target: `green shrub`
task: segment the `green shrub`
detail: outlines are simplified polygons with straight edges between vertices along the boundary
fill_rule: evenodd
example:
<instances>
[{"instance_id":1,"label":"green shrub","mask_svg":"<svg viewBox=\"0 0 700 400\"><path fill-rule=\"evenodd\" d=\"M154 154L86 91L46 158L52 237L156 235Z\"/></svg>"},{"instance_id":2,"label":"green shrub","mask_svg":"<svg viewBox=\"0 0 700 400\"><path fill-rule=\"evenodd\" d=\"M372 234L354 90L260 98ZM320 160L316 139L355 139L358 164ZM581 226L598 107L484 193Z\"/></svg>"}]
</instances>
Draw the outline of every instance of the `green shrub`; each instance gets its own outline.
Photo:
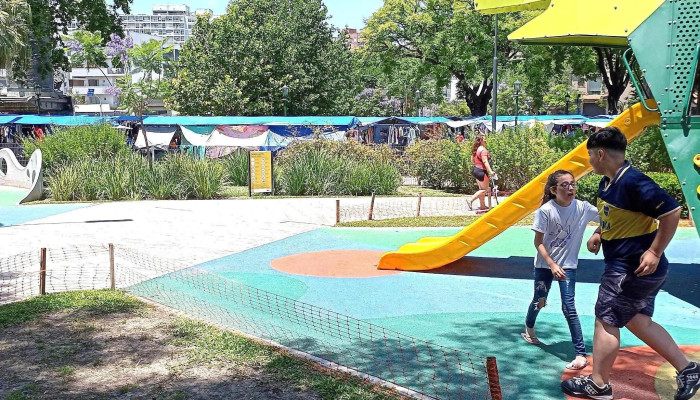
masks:
<instances>
[{"instance_id":1,"label":"green shrub","mask_svg":"<svg viewBox=\"0 0 700 400\"><path fill-rule=\"evenodd\" d=\"M655 172L673 172L671 161L662 138L660 130L658 126L648 128L640 137L628 144L627 157L634 166L642 171Z\"/></svg>"},{"instance_id":2,"label":"green shrub","mask_svg":"<svg viewBox=\"0 0 700 400\"><path fill-rule=\"evenodd\" d=\"M401 177L396 156L396 152L385 146L369 147L353 141L341 142L333 142L325 140L314 140L295 143L279 153L275 160L275 177L279 191L289 195L368 195L372 193L381 194L393 194L401 183Z\"/></svg>"},{"instance_id":3,"label":"green shrub","mask_svg":"<svg viewBox=\"0 0 700 400\"><path fill-rule=\"evenodd\" d=\"M239 149L221 160L226 171L227 176L227 180L231 185L238 186L248 186L249 174L249 167L248 152L242 149Z\"/></svg>"},{"instance_id":4,"label":"green shrub","mask_svg":"<svg viewBox=\"0 0 700 400\"><path fill-rule=\"evenodd\" d=\"M77 165L69 164L62 166L55 171L56 172L46 178L47 184L52 198L57 201L72 201L77 200L78 187L83 183L79 167Z\"/></svg>"},{"instance_id":5,"label":"green shrub","mask_svg":"<svg viewBox=\"0 0 700 400\"><path fill-rule=\"evenodd\" d=\"M414 173L419 179L421 184L432 188L441 189L446 187L475 189L476 185L471 176L471 144L465 142L461 143L456 143L450 140L429 140L427 141L418 141L406 151L406 156L410 161Z\"/></svg>"},{"instance_id":6,"label":"green shrub","mask_svg":"<svg viewBox=\"0 0 700 400\"><path fill-rule=\"evenodd\" d=\"M651 178L680 204L682 208L681 214L683 218L688 218L688 210L687 203L683 194L681 186L675 174L671 173L650 172L646 174ZM590 173L578 181L577 186L577 198L588 201L592 204L597 204L598 192L599 184L602 178L599 174Z\"/></svg>"},{"instance_id":7,"label":"green shrub","mask_svg":"<svg viewBox=\"0 0 700 400\"><path fill-rule=\"evenodd\" d=\"M564 153L567 153L577 147L581 143L587 140L587 137L581 129L576 129L571 136L567 136L559 134L549 134L546 136L547 140L547 145L551 148Z\"/></svg>"},{"instance_id":8,"label":"green shrub","mask_svg":"<svg viewBox=\"0 0 700 400\"><path fill-rule=\"evenodd\" d=\"M126 155L131 152L126 144L124 134L107 124L99 125L80 126L64 128L55 128L53 134L43 136L42 142L34 139L28 139L23 142L24 152L28 158L35 149L40 148L42 152L45 174L49 177L53 172L54 168L77 161L90 159L95 160L103 160L122 155Z\"/></svg>"},{"instance_id":9,"label":"green shrub","mask_svg":"<svg viewBox=\"0 0 700 400\"><path fill-rule=\"evenodd\" d=\"M223 165L218 161L207 159L199 160L189 159L189 162L184 163L185 169L181 177L184 187L184 192L188 198L203 199L210 199L219 197L224 185L225 175L225 170Z\"/></svg>"},{"instance_id":10,"label":"green shrub","mask_svg":"<svg viewBox=\"0 0 700 400\"><path fill-rule=\"evenodd\" d=\"M530 128L521 127L517 130L507 129L502 132L487 135L487 146L492 157L491 167L499 174L498 186L503 190L514 191L522 187L564 155L565 152L556 150L548 145L550 134L545 132L541 126L537 126Z\"/></svg>"}]
</instances>

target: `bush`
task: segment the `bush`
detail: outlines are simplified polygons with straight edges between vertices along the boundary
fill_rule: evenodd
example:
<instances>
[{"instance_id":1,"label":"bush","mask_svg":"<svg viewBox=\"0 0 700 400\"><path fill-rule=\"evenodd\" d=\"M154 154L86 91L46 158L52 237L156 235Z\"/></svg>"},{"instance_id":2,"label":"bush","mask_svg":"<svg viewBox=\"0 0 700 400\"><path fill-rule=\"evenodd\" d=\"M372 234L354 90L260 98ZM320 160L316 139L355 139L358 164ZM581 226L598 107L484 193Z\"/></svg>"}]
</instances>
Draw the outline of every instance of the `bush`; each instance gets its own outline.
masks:
<instances>
[{"instance_id":1,"label":"bush","mask_svg":"<svg viewBox=\"0 0 700 400\"><path fill-rule=\"evenodd\" d=\"M238 186L248 186L249 174L249 167L248 152L242 149L239 149L221 160L226 171L227 180L231 185Z\"/></svg>"},{"instance_id":2,"label":"bush","mask_svg":"<svg viewBox=\"0 0 700 400\"><path fill-rule=\"evenodd\" d=\"M56 167L78 161L87 160L104 160L119 156L124 156L132 153L126 144L124 134L120 131L107 124L99 125L80 126L65 128L56 128L52 134L44 136L42 142L35 139L28 139L23 142L24 153L28 158L34 150L38 148L42 150L45 175L50 176Z\"/></svg>"},{"instance_id":3,"label":"bush","mask_svg":"<svg viewBox=\"0 0 700 400\"><path fill-rule=\"evenodd\" d=\"M671 161L658 126L647 128L646 132L628 145L627 156L634 166L642 171L655 172L673 172Z\"/></svg>"},{"instance_id":4,"label":"bush","mask_svg":"<svg viewBox=\"0 0 700 400\"><path fill-rule=\"evenodd\" d=\"M476 185L471 178L471 144L465 143L456 143L450 140L429 140L427 141L418 141L406 151L406 156L410 161L413 169L412 174L418 177L422 185L438 189L449 187L457 189L475 189Z\"/></svg>"},{"instance_id":5,"label":"bush","mask_svg":"<svg viewBox=\"0 0 700 400\"><path fill-rule=\"evenodd\" d=\"M517 131L513 129L507 129L503 132L487 135L487 146L492 157L491 167L499 174L498 186L503 190L514 191L522 187L564 155L566 152L552 148L548 145L549 133L545 133L541 125L530 128L520 127Z\"/></svg>"},{"instance_id":6,"label":"bush","mask_svg":"<svg viewBox=\"0 0 700 400\"><path fill-rule=\"evenodd\" d=\"M219 197L225 181L225 170L222 163L212 160L196 160L186 155L169 155L154 163L152 171L149 167L144 157L130 153L110 160L82 160L56 167L53 175L47 178L51 195L56 201L74 201L113 200L146 198L159 199L179 199L186 198L209 199Z\"/></svg>"},{"instance_id":7,"label":"bush","mask_svg":"<svg viewBox=\"0 0 700 400\"><path fill-rule=\"evenodd\" d=\"M211 159L195 160L190 158L185 165L186 167L183 176L184 192L188 198L203 199L210 199L219 197L225 180L225 170L223 165L219 162Z\"/></svg>"},{"instance_id":8,"label":"bush","mask_svg":"<svg viewBox=\"0 0 700 400\"><path fill-rule=\"evenodd\" d=\"M393 194L401 183L401 175L398 168L394 152L385 146L372 148L353 141L341 142L334 142L323 140L315 140L295 143L279 153L276 159L276 177L277 187L280 192L290 195L348 195Z\"/></svg>"},{"instance_id":9,"label":"bush","mask_svg":"<svg viewBox=\"0 0 700 400\"><path fill-rule=\"evenodd\" d=\"M682 208L681 216L688 219L688 210L687 203L683 194L681 186L675 174L673 173L666 173L652 172L646 174L651 178L680 204ZM590 173L578 181L577 190L577 198L588 201L592 204L597 204L598 192L599 184L602 178L599 174Z\"/></svg>"}]
</instances>

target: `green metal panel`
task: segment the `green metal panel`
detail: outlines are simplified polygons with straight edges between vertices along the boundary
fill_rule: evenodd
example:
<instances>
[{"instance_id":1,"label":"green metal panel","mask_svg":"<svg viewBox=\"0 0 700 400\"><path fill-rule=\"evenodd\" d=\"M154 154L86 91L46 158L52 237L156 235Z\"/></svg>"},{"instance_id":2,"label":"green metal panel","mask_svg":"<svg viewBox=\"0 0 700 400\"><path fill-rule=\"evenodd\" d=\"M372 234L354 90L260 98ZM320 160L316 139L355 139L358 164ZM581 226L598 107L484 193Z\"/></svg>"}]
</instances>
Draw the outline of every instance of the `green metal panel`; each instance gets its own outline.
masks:
<instances>
[{"instance_id":1,"label":"green metal panel","mask_svg":"<svg viewBox=\"0 0 700 400\"><path fill-rule=\"evenodd\" d=\"M697 65L700 40L700 0L668 0L629 36L628 40L642 69L646 81L659 105L662 135L694 220L700 233L700 169L693 160L700 155L700 116L688 116L687 112Z\"/></svg>"}]
</instances>

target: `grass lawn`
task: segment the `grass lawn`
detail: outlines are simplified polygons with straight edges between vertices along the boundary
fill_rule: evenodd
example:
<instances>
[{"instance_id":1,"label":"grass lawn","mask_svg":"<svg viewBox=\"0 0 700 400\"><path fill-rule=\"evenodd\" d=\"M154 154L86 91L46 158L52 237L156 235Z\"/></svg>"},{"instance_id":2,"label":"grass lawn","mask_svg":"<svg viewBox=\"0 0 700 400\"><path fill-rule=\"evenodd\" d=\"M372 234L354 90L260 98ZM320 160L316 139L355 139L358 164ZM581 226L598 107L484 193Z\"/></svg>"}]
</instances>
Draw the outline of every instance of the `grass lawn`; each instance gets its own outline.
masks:
<instances>
[{"instance_id":1,"label":"grass lawn","mask_svg":"<svg viewBox=\"0 0 700 400\"><path fill-rule=\"evenodd\" d=\"M381 220L368 220L340 223L336 227L464 227L477 220L480 216L442 216L438 217L418 217L400 218ZM515 226L530 226L533 222L533 215L531 214L519 221Z\"/></svg>"},{"instance_id":2,"label":"grass lawn","mask_svg":"<svg viewBox=\"0 0 700 400\"><path fill-rule=\"evenodd\" d=\"M0 398L15 400L59 398L101 399L142 398L154 399L231 398L311 400L322 399L401 399L398 394L351 376L328 370L281 350L205 323L175 315L166 310L149 305L123 292L105 290L73 292L48 295L0 307Z\"/></svg>"}]
</instances>

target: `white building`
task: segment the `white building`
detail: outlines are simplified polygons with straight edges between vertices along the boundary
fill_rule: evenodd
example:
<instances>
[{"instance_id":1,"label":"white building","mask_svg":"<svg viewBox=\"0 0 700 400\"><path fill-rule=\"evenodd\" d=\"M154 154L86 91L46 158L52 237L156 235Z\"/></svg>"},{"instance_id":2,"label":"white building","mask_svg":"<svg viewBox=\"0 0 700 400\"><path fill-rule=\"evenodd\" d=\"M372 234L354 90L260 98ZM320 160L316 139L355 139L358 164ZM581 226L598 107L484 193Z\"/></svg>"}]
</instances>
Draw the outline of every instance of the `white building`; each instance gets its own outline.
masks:
<instances>
[{"instance_id":1,"label":"white building","mask_svg":"<svg viewBox=\"0 0 700 400\"><path fill-rule=\"evenodd\" d=\"M208 14L213 18L213 11L210 9L201 8L191 12L189 6L185 5L155 5L152 10L152 14L131 14L122 16L122 24L127 34L136 33L148 34L170 39L175 44L182 45L190 37L198 15L203 15Z\"/></svg>"},{"instance_id":2,"label":"white building","mask_svg":"<svg viewBox=\"0 0 700 400\"><path fill-rule=\"evenodd\" d=\"M123 68L114 68L110 66L106 68L73 68L67 75L67 79L64 80L63 92L74 97L74 102L76 113L99 114L112 114L117 108L119 101L118 97L110 92L110 88L116 85L118 79L125 77L125 72ZM162 41L162 37L138 33L130 33L135 45L149 41L153 39ZM142 73L132 74L132 79L137 82L144 78ZM159 109L157 104L152 107L156 113L165 112L165 109ZM94 105L91 107L81 107L84 105ZM153 76L154 80L159 77Z\"/></svg>"}]
</instances>

